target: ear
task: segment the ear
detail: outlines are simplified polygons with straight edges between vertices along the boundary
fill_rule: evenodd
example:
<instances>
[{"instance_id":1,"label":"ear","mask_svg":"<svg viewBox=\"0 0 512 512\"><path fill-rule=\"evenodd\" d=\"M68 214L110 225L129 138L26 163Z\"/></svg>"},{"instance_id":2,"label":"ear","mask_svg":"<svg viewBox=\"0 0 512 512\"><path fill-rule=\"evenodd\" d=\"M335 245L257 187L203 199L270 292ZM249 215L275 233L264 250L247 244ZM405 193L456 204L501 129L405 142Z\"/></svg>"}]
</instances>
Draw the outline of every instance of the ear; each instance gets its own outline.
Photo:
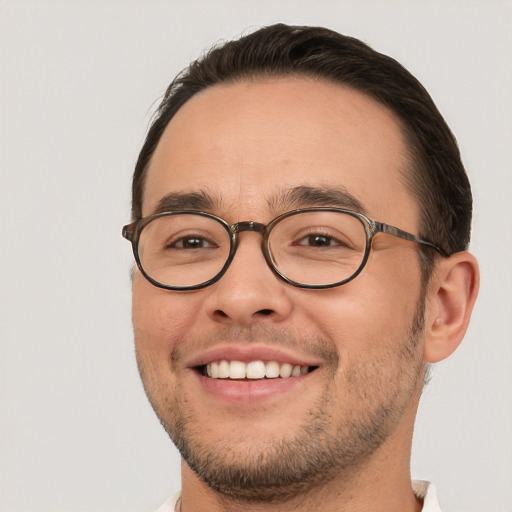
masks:
<instances>
[{"instance_id":1,"label":"ear","mask_svg":"<svg viewBox=\"0 0 512 512\"><path fill-rule=\"evenodd\" d=\"M433 363L443 360L452 354L460 344L466 332L477 295L479 286L479 270L477 262L474 256L467 252L459 252L438 262L430 281L429 286L425 319L424 361Z\"/></svg>"}]
</instances>

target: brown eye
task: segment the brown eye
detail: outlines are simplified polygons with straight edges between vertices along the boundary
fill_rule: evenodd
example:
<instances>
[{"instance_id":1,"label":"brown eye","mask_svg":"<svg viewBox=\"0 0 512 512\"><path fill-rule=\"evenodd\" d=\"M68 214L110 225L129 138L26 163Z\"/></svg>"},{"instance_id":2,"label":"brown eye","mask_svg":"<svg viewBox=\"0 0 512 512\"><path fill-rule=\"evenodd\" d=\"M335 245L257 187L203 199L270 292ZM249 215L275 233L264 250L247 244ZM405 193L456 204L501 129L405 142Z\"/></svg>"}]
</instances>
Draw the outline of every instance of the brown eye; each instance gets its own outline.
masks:
<instances>
[{"instance_id":1,"label":"brown eye","mask_svg":"<svg viewBox=\"0 0 512 512\"><path fill-rule=\"evenodd\" d=\"M203 237L195 236L184 236L174 241L168 245L169 248L186 249L196 249L209 248L216 247L216 245L210 241Z\"/></svg>"},{"instance_id":2,"label":"brown eye","mask_svg":"<svg viewBox=\"0 0 512 512\"><path fill-rule=\"evenodd\" d=\"M312 234L305 237L298 241L297 245L303 246L316 247L327 247L340 245L339 241L330 236L319 234Z\"/></svg>"}]
</instances>

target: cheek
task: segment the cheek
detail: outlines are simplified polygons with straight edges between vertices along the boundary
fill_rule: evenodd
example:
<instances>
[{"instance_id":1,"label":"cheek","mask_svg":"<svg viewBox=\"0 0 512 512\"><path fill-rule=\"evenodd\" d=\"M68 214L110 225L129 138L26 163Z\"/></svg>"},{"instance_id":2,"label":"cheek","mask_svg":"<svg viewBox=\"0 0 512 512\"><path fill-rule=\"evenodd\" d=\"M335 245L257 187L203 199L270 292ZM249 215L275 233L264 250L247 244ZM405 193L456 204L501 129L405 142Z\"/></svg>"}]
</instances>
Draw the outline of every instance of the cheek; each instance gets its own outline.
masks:
<instances>
[{"instance_id":1,"label":"cheek","mask_svg":"<svg viewBox=\"0 0 512 512\"><path fill-rule=\"evenodd\" d=\"M382 276L382 268L379 272L374 265L373 269L368 268L353 281L339 288L318 293L314 300L308 301L308 311L311 321L321 330L323 335L334 341L342 360L349 361L393 350L393 346L408 339L413 320L415 316L421 288L420 278L413 277L420 272L413 272L403 267L393 273L388 272L386 276Z\"/></svg>"},{"instance_id":2,"label":"cheek","mask_svg":"<svg viewBox=\"0 0 512 512\"><path fill-rule=\"evenodd\" d=\"M198 312L199 308L195 301L190 300L190 295L170 292L156 288L139 275L134 277L132 305L132 318L136 348L138 358L167 361L174 348L178 346L185 337Z\"/></svg>"}]
</instances>

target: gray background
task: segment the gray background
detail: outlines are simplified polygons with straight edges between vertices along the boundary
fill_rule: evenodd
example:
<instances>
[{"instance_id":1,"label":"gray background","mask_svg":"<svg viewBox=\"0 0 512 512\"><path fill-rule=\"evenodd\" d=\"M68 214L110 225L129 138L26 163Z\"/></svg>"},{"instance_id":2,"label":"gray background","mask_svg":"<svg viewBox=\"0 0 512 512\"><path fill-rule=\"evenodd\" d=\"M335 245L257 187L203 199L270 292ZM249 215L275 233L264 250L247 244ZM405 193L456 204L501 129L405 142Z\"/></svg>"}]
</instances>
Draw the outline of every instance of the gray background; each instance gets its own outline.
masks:
<instances>
[{"instance_id":1,"label":"gray background","mask_svg":"<svg viewBox=\"0 0 512 512\"><path fill-rule=\"evenodd\" d=\"M405 64L429 90L457 136L474 189L476 211L472 249L481 262L482 286L470 331L456 355L436 367L435 378L424 394L416 430L412 468L414 476L435 481L445 512L512 512L512 348L511 335L512 289L511 252L512 184L512 1L476 1L284 1L100 1L0 0L0 510L5 512L150 511L179 486L179 458L147 404L135 366L130 322L129 245L120 237L120 227L129 220L130 175L156 100L174 75L213 42L271 22L322 24L362 39Z\"/></svg>"}]
</instances>

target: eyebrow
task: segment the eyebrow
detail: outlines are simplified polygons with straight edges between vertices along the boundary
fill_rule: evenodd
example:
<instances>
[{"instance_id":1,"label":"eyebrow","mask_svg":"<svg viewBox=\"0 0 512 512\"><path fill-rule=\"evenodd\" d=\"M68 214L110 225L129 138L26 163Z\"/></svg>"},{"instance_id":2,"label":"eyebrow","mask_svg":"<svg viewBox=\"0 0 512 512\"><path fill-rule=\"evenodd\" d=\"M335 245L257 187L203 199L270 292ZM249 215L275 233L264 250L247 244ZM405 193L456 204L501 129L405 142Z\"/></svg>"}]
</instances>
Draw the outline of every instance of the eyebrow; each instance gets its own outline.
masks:
<instances>
[{"instance_id":1,"label":"eyebrow","mask_svg":"<svg viewBox=\"0 0 512 512\"><path fill-rule=\"evenodd\" d=\"M343 187L321 187L297 186L278 193L269 199L268 204L270 209L275 213L307 207L318 206L326 206L353 210L366 215L366 209L361 201Z\"/></svg>"},{"instance_id":2,"label":"eyebrow","mask_svg":"<svg viewBox=\"0 0 512 512\"><path fill-rule=\"evenodd\" d=\"M207 191L202 190L198 192L187 192L189 193L173 192L168 194L161 198L157 204L153 212L155 214L180 210L200 210L210 211L221 202L210 195Z\"/></svg>"},{"instance_id":3,"label":"eyebrow","mask_svg":"<svg viewBox=\"0 0 512 512\"><path fill-rule=\"evenodd\" d=\"M270 210L275 214L279 214L296 209L315 206L326 206L349 209L366 215L366 210L361 201L343 187L322 187L298 186L278 192L268 199L267 203ZM160 199L152 213L156 214L165 212L183 210L212 211L219 208L222 202L220 198L216 197L204 190L196 192L171 192Z\"/></svg>"}]
</instances>

